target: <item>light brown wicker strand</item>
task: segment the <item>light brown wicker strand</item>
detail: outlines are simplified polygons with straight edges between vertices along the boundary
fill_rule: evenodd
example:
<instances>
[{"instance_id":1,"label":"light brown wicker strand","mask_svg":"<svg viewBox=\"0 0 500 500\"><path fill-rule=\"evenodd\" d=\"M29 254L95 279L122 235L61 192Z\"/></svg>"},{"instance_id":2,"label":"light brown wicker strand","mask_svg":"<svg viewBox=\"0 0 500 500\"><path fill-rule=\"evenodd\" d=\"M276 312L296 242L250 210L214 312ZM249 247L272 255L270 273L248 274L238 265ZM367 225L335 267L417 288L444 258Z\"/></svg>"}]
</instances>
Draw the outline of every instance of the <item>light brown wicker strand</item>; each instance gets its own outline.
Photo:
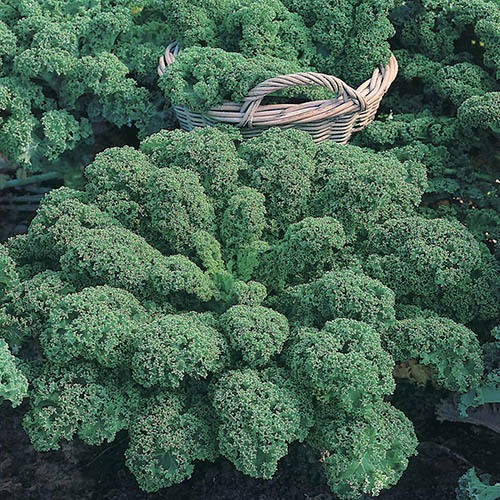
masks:
<instances>
[{"instance_id":1,"label":"light brown wicker strand","mask_svg":"<svg viewBox=\"0 0 500 500\"><path fill-rule=\"evenodd\" d=\"M321 73L309 72L284 75L269 79L255 86L241 103L226 101L220 106L212 108L205 114L195 113L183 106L175 106L174 109L182 129L189 131L196 127L214 126L219 123L231 124L239 127L243 138L247 139L260 135L263 131L275 126L283 128L294 128L308 132L316 143L329 140L341 143L347 143L353 132L359 131L374 119L382 98L396 77L398 68L396 58L392 55L386 68L378 68L373 71L371 78L354 90L339 78ZM323 86L336 95L333 99L314 101L298 104L261 104L264 97L274 92L292 86ZM164 74L166 67L174 62L180 50L179 45L175 42L166 47L165 55L159 59L158 72L160 76Z\"/></svg>"}]
</instances>

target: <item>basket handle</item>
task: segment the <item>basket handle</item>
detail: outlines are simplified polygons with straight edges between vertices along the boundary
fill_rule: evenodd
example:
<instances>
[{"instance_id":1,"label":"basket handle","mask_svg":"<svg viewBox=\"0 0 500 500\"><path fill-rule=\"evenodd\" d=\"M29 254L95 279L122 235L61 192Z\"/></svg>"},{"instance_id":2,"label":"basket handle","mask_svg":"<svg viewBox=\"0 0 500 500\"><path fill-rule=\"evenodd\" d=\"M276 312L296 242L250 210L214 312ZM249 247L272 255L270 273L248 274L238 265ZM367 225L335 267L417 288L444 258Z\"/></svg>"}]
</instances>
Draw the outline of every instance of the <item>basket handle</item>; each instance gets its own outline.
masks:
<instances>
[{"instance_id":1,"label":"basket handle","mask_svg":"<svg viewBox=\"0 0 500 500\"><path fill-rule=\"evenodd\" d=\"M159 59L159 63L157 69L158 75L161 77L165 73L166 67L173 63L175 61L176 57L180 51L180 45L175 41L167 46L164 54Z\"/></svg>"},{"instance_id":2,"label":"basket handle","mask_svg":"<svg viewBox=\"0 0 500 500\"><path fill-rule=\"evenodd\" d=\"M340 79L333 76L321 73L309 72L284 75L268 79L254 87L243 100L240 110L243 116L239 124L240 128L248 124L251 128L254 114L260 106L264 97L282 89L295 86L320 86L324 87L345 100L349 97L359 102L360 111L364 111L367 106L365 97Z\"/></svg>"}]
</instances>

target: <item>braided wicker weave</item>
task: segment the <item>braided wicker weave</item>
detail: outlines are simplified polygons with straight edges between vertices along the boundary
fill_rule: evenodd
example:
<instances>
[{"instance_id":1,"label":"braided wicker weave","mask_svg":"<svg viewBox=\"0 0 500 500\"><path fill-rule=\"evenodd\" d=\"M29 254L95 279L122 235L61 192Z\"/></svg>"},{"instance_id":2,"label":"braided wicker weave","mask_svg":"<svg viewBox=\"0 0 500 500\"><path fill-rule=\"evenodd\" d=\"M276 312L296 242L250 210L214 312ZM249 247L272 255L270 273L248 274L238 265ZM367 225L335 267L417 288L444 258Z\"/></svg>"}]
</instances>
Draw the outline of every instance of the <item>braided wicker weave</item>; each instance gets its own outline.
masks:
<instances>
[{"instance_id":1,"label":"braided wicker weave","mask_svg":"<svg viewBox=\"0 0 500 500\"><path fill-rule=\"evenodd\" d=\"M332 140L339 143L347 143L353 132L359 131L374 119L382 98L397 75L398 66L395 57L392 55L387 66L373 71L372 77L354 90L341 80L333 76L320 73L310 72L291 74L268 79L253 88L241 104L226 101L220 106L212 108L205 114L196 113L183 106L175 106L174 109L182 129L189 131L196 127L212 126L218 124L231 124L240 128L243 138L247 139L257 136L263 131L271 127L294 128L308 132L316 143L328 140ZM263 98L269 94L291 86L323 86L337 96L328 100L314 101L298 104L262 104ZM167 66L173 63L180 50L179 45L175 42L167 47L164 55L160 59L158 69L159 76L163 75Z\"/></svg>"}]
</instances>

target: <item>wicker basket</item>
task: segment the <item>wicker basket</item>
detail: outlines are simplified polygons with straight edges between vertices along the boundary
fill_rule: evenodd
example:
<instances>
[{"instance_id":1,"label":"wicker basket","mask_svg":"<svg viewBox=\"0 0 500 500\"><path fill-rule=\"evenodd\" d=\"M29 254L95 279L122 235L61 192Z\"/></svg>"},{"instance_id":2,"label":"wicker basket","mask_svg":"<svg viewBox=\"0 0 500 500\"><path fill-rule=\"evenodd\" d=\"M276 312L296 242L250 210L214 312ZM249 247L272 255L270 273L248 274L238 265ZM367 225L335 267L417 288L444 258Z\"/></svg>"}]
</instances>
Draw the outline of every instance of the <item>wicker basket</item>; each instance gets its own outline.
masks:
<instances>
[{"instance_id":1,"label":"wicker basket","mask_svg":"<svg viewBox=\"0 0 500 500\"><path fill-rule=\"evenodd\" d=\"M311 72L291 74L268 79L253 88L241 104L227 101L220 106L212 108L205 114L196 113L183 106L175 106L174 109L182 129L189 131L196 127L212 126L218 124L231 124L240 128L243 138L247 139L257 136L263 131L271 127L294 128L308 132L316 143L328 140L332 140L339 143L347 143L353 132L359 131L374 119L382 98L395 78L398 68L396 58L392 55L387 66L373 71L372 77L355 90L336 77L324 74ZM261 104L264 97L272 93L291 86L323 86L338 96L332 99L295 104ZM167 47L164 56L160 57L158 72L160 76L164 74L166 67L174 62L181 47L175 42Z\"/></svg>"}]
</instances>

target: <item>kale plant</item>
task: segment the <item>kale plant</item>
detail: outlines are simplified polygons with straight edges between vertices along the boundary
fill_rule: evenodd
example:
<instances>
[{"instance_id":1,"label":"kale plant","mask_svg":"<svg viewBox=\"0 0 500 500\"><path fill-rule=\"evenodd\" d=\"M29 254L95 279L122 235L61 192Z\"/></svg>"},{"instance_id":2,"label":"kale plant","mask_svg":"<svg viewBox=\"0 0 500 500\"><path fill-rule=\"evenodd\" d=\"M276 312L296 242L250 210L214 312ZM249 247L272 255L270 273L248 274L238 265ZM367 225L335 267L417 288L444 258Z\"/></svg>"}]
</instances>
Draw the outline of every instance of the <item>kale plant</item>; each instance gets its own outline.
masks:
<instances>
[{"instance_id":1,"label":"kale plant","mask_svg":"<svg viewBox=\"0 0 500 500\"><path fill-rule=\"evenodd\" d=\"M152 492L190 478L197 461L226 457L241 472L256 478L271 478L292 441L306 442L323 457L328 484L341 499L354 499L363 494L375 495L397 482L418 445L411 421L389 402L395 387L393 372L396 363L415 362L428 368L436 384L444 389L466 393L482 382L483 363L478 335L462 323L496 318L494 259L462 224L417 216L416 210L426 186L425 168L414 160L399 160L395 154L373 152L356 146L329 144L316 146L305 132L273 129L243 144L234 129L206 128L191 132L163 131L146 138L137 149L125 147L104 150L85 170L87 182L83 192L61 187L45 196L27 234L11 239L0 253L0 319L2 368L0 394L17 404L24 396L29 378L29 407L23 424L36 450L52 450L76 436L92 446L113 441L119 431L127 431L130 439L125 461L143 490Z\"/></svg>"},{"instance_id":2,"label":"kale plant","mask_svg":"<svg viewBox=\"0 0 500 500\"><path fill-rule=\"evenodd\" d=\"M96 149L103 149L107 143L95 145L95 140L103 141L103 133L119 129L122 134L143 137L168 125L168 106L155 84L156 61L171 37L167 24L149 20L161 11L154 1L135 2L119 1L88 2L84 1L12 0L0 0L0 153L12 165L32 172L54 170L67 174L90 160Z\"/></svg>"},{"instance_id":3,"label":"kale plant","mask_svg":"<svg viewBox=\"0 0 500 500\"><path fill-rule=\"evenodd\" d=\"M389 16L397 32L391 44L399 64L399 77L382 103L380 116L353 139L357 144L380 151L391 150L400 160L415 159L424 163L428 170L428 186L421 212L428 216L458 220L463 223L493 250L498 252L500 216L498 169L499 162L498 147L500 100L498 81L499 70L500 10L498 2L487 0L463 1L424 0L417 2L398 2Z\"/></svg>"}]
</instances>

